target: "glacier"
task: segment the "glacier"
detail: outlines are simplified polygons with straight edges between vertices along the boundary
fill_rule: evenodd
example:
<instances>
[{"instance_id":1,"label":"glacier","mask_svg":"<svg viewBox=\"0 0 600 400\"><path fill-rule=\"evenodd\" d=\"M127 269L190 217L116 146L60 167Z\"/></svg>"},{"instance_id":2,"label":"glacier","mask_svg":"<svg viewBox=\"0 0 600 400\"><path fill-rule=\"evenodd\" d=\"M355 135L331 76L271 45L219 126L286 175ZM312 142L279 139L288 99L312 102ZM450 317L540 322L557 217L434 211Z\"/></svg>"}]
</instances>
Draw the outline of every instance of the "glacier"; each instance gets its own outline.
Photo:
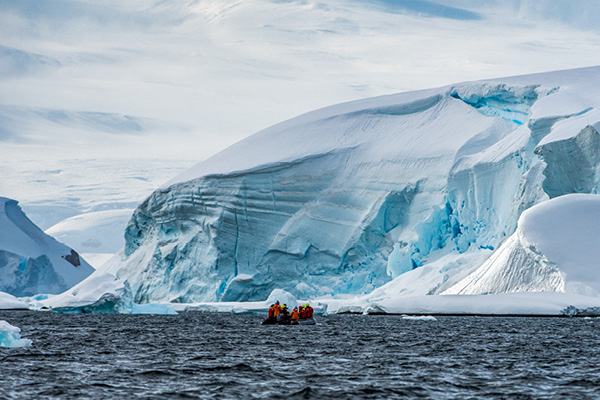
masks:
<instances>
[{"instance_id":1,"label":"glacier","mask_svg":"<svg viewBox=\"0 0 600 400\"><path fill-rule=\"evenodd\" d=\"M267 128L196 165L155 191L135 211L125 231L125 248L102 268L129 282L135 302L170 302L177 303L252 301L265 300L274 288L284 289L297 298L319 298L368 295L371 302L402 296L424 297L447 293L514 240L520 216L529 208L570 193L597 194L600 183L599 135L600 67L462 83L439 88L367 99L320 109ZM548 288L534 282L521 290L543 291Z\"/></svg>"},{"instance_id":2,"label":"glacier","mask_svg":"<svg viewBox=\"0 0 600 400\"><path fill-rule=\"evenodd\" d=\"M31 296L42 293L53 294L61 293L80 282L95 271L77 252L46 234L30 220L20 208L17 201L0 196L0 292L4 292L18 297Z\"/></svg>"}]
</instances>

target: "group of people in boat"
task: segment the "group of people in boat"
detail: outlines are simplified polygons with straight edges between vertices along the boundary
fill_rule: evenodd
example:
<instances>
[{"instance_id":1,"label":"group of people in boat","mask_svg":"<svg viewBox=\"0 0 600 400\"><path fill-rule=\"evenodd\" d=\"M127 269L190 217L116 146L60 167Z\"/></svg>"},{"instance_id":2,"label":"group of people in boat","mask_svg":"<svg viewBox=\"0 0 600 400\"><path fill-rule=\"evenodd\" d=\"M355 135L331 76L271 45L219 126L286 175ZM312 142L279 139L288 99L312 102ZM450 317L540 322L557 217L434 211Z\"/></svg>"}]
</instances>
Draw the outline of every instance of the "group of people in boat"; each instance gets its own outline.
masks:
<instances>
[{"instance_id":1,"label":"group of people in boat","mask_svg":"<svg viewBox=\"0 0 600 400\"><path fill-rule=\"evenodd\" d=\"M279 301L277 301L269 307L268 316L263 322L263 324L284 324L297 325L314 321L313 317L314 311L309 303L304 304L297 307L290 311L289 310L286 304L281 305Z\"/></svg>"}]
</instances>

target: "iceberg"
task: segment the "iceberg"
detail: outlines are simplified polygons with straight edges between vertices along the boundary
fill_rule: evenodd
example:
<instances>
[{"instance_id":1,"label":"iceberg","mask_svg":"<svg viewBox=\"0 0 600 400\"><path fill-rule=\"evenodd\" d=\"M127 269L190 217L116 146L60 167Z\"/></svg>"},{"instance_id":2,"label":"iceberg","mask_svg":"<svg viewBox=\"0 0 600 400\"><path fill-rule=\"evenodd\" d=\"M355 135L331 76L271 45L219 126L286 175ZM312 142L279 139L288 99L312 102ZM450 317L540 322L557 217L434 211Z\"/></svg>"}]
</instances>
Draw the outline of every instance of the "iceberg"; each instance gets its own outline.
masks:
<instances>
[{"instance_id":1,"label":"iceberg","mask_svg":"<svg viewBox=\"0 0 600 400\"><path fill-rule=\"evenodd\" d=\"M600 251L600 194L570 194L546 201L523 212L519 220L516 232L479 268L442 294L488 294L522 292L556 292L571 293L596 297L600 295L599 265Z\"/></svg>"},{"instance_id":2,"label":"iceberg","mask_svg":"<svg viewBox=\"0 0 600 400\"><path fill-rule=\"evenodd\" d=\"M570 193L597 193L600 186L600 91L600 66L574 70L463 83L435 89L385 96L327 107L272 126L232 146L178 176L150 195L135 211L125 231L125 247L107 266L116 277L129 281L134 301L175 303L256 301L267 298L273 289L282 288L297 298L366 297L362 300L382 306L395 298L439 298L438 306L451 297L442 296L488 262L499 255L502 247L514 243L520 216L531 207ZM500 279L488 293L510 292ZM592 292L580 288L571 292L589 298Z\"/></svg>"},{"instance_id":3,"label":"iceberg","mask_svg":"<svg viewBox=\"0 0 600 400\"><path fill-rule=\"evenodd\" d=\"M414 316L404 315L403 314L402 319L406 320L423 321L437 321L437 319L435 317L426 315L420 316Z\"/></svg>"},{"instance_id":4,"label":"iceberg","mask_svg":"<svg viewBox=\"0 0 600 400\"><path fill-rule=\"evenodd\" d=\"M107 314L176 314L175 310L167 304L136 304L133 300L131 290L127 281L121 280L108 272L97 269L91 276L72 288L60 294L30 302L31 308L38 309L43 308L62 313L84 313Z\"/></svg>"},{"instance_id":5,"label":"iceberg","mask_svg":"<svg viewBox=\"0 0 600 400\"><path fill-rule=\"evenodd\" d=\"M28 309L29 305L25 302L7 293L0 292L0 310L5 309L3 310L10 309Z\"/></svg>"},{"instance_id":6,"label":"iceberg","mask_svg":"<svg viewBox=\"0 0 600 400\"><path fill-rule=\"evenodd\" d=\"M90 277L72 288L60 294L53 296L49 296L45 299L39 300L36 304L44 308L48 308L54 311L69 313L107 313L111 314L120 313L131 313L134 306L132 300L131 291L126 281L118 279L113 275L104 271L96 270Z\"/></svg>"},{"instance_id":7,"label":"iceberg","mask_svg":"<svg viewBox=\"0 0 600 400\"><path fill-rule=\"evenodd\" d=\"M20 208L17 201L6 198L0 196L0 291L20 297L44 293L56 294L72 287L90 275L94 270L77 252L46 234L31 221L27 217Z\"/></svg>"},{"instance_id":8,"label":"iceberg","mask_svg":"<svg viewBox=\"0 0 600 400\"><path fill-rule=\"evenodd\" d=\"M20 335L21 329L10 324L6 321L0 319L0 347L16 348L21 347L30 347L32 344L32 340L28 339L22 339Z\"/></svg>"}]
</instances>

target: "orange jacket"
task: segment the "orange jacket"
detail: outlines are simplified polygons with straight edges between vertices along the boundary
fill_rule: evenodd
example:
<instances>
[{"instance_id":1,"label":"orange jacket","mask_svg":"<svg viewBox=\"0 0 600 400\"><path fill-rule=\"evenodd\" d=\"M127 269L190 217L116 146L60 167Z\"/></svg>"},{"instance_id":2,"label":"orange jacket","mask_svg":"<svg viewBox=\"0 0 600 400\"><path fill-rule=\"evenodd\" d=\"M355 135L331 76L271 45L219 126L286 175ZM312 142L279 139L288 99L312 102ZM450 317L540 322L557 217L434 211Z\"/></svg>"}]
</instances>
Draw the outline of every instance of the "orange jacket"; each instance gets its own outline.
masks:
<instances>
[{"instance_id":1,"label":"orange jacket","mask_svg":"<svg viewBox=\"0 0 600 400\"><path fill-rule=\"evenodd\" d=\"M275 304L274 309L274 317L276 317L280 314L282 310L280 305L279 304Z\"/></svg>"},{"instance_id":2,"label":"orange jacket","mask_svg":"<svg viewBox=\"0 0 600 400\"><path fill-rule=\"evenodd\" d=\"M299 313L297 309L293 309L295 310L292 310L291 315L291 319L294 320L298 320L299 318Z\"/></svg>"}]
</instances>

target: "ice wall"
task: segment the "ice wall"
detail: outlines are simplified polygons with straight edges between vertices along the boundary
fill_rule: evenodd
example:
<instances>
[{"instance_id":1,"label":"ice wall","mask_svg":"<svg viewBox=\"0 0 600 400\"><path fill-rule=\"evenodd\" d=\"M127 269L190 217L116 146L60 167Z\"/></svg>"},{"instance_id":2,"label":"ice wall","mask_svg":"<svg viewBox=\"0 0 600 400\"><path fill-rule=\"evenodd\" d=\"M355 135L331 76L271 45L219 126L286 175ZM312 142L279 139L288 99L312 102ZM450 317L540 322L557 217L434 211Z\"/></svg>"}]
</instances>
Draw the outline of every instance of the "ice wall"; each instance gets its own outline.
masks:
<instances>
[{"instance_id":1,"label":"ice wall","mask_svg":"<svg viewBox=\"0 0 600 400\"><path fill-rule=\"evenodd\" d=\"M581 70L461 84L439 89L388 96L329 107L268 128L199 164L157 191L137 208L126 230L126 249L108 268L130 282L135 301L223 301L264 299L274 288L283 288L298 297L365 293L398 278L404 287L393 286L399 292L415 284L414 294L437 294L478 266L515 232L521 212L560 193L598 191L598 167L597 94L591 89L598 80L598 68ZM426 286L401 277L418 276L409 272L427 266ZM443 264L445 259L457 266L450 279Z\"/></svg>"}]
</instances>

